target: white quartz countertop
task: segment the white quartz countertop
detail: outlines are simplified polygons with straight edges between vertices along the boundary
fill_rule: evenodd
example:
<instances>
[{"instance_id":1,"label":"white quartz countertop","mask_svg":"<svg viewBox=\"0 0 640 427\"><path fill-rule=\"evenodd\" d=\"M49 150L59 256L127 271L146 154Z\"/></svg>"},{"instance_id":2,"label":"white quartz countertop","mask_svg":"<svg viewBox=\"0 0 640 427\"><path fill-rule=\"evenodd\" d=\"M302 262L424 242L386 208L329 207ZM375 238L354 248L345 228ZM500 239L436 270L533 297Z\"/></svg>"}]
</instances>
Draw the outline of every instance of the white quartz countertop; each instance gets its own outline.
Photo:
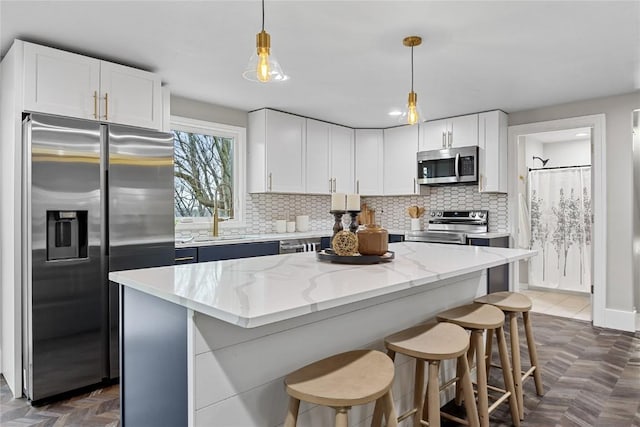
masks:
<instances>
[{"instance_id":1,"label":"white quartz countertop","mask_svg":"<svg viewBox=\"0 0 640 427\"><path fill-rule=\"evenodd\" d=\"M109 273L110 280L230 323L247 328L260 326L318 311L353 303L446 279L533 256L538 252L529 250L408 242L389 244L389 249L396 253L393 262L369 265L347 265L317 261L315 252L309 252L133 270Z\"/></svg>"}]
</instances>

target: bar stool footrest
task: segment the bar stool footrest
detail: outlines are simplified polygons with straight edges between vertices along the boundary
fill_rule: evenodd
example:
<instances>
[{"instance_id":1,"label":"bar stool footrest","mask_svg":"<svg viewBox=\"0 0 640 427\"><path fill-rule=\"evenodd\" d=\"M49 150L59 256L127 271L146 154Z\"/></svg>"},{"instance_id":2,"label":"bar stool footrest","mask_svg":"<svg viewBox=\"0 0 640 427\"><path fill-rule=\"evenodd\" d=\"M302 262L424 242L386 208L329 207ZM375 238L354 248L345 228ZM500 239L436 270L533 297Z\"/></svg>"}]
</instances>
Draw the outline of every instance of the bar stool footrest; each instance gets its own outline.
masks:
<instances>
[{"instance_id":1,"label":"bar stool footrest","mask_svg":"<svg viewBox=\"0 0 640 427\"><path fill-rule=\"evenodd\" d=\"M409 410L397 417L397 421L398 423L409 417L413 415L417 412L417 408L412 408L414 409Z\"/></svg>"}]
</instances>

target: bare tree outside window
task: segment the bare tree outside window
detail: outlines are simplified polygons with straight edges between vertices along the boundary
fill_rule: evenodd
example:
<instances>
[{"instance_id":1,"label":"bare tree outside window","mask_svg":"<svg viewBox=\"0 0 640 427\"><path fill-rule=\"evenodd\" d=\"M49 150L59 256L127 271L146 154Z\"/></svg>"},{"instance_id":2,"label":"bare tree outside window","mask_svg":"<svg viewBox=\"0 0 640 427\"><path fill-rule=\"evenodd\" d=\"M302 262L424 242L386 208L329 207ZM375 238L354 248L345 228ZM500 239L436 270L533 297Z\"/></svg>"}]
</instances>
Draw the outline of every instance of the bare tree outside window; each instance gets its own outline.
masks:
<instances>
[{"instance_id":1,"label":"bare tree outside window","mask_svg":"<svg viewBox=\"0 0 640 427\"><path fill-rule=\"evenodd\" d=\"M173 130L174 140L175 162L174 170L175 194L175 217L211 217L216 204L221 218L230 219L234 218L233 192L233 160L234 138L224 137Z\"/></svg>"}]
</instances>

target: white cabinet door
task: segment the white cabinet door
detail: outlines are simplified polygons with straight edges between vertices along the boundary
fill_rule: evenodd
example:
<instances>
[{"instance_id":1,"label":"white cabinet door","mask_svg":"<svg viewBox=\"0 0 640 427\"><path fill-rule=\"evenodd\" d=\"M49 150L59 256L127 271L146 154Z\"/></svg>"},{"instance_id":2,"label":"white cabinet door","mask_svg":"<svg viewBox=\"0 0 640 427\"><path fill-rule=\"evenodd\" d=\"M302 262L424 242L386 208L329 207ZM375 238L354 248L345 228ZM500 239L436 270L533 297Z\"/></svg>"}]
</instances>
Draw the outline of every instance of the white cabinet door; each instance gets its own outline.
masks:
<instances>
[{"instance_id":1,"label":"white cabinet door","mask_svg":"<svg viewBox=\"0 0 640 427\"><path fill-rule=\"evenodd\" d=\"M266 153L267 191L286 193L305 193L305 176L304 172L305 158L305 118L271 110L266 111Z\"/></svg>"},{"instance_id":2,"label":"white cabinet door","mask_svg":"<svg viewBox=\"0 0 640 427\"><path fill-rule=\"evenodd\" d=\"M470 115L455 117L450 119L450 124L451 132L449 146L453 147L478 146L478 114L472 114Z\"/></svg>"},{"instance_id":3,"label":"white cabinet door","mask_svg":"<svg viewBox=\"0 0 640 427\"><path fill-rule=\"evenodd\" d=\"M416 154L418 150L418 126L405 126L387 129L384 130L384 140L383 144L384 160L383 187L385 195L407 195L420 193L416 180L417 168L417 161Z\"/></svg>"},{"instance_id":4,"label":"white cabinet door","mask_svg":"<svg viewBox=\"0 0 640 427\"><path fill-rule=\"evenodd\" d=\"M24 97L24 105L26 110L87 119L98 119L100 61L92 58L30 43L24 43L25 84Z\"/></svg>"},{"instance_id":5,"label":"white cabinet door","mask_svg":"<svg viewBox=\"0 0 640 427\"><path fill-rule=\"evenodd\" d=\"M426 122L420 124L420 140L419 151L437 150L447 148L447 137L450 130L448 121L443 119L444 120L437 120Z\"/></svg>"},{"instance_id":6,"label":"white cabinet door","mask_svg":"<svg viewBox=\"0 0 640 427\"><path fill-rule=\"evenodd\" d=\"M345 193L354 193L354 169L355 165L354 156L354 129L336 125L331 125L331 175L333 179L333 188L334 192Z\"/></svg>"},{"instance_id":7,"label":"white cabinet door","mask_svg":"<svg viewBox=\"0 0 640 427\"><path fill-rule=\"evenodd\" d=\"M472 115L461 116L445 119L431 121L422 123L420 129L420 151L434 150L453 147L478 146L478 114L470 114Z\"/></svg>"},{"instance_id":8,"label":"white cabinet door","mask_svg":"<svg viewBox=\"0 0 640 427\"><path fill-rule=\"evenodd\" d=\"M355 162L356 184L356 192L362 195L383 195L383 131L375 129L356 129L355 134Z\"/></svg>"},{"instance_id":9,"label":"white cabinet door","mask_svg":"<svg viewBox=\"0 0 640 427\"><path fill-rule=\"evenodd\" d=\"M100 80L101 96L100 105L100 113L101 119L110 122L154 129L160 129L162 125L162 103L161 82L159 77L153 73L103 61L101 61Z\"/></svg>"},{"instance_id":10,"label":"white cabinet door","mask_svg":"<svg viewBox=\"0 0 640 427\"><path fill-rule=\"evenodd\" d=\"M507 114L501 111L492 111L484 113L479 113L479 120L479 189L480 192L494 192L507 193L507 187Z\"/></svg>"},{"instance_id":11,"label":"white cabinet door","mask_svg":"<svg viewBox=\"0 0 640 427\"><path fill-rule=\"evenodd\" d=\"M332 180L330 164L330 147L331 135L330 124L310 119L306 119L306 189L307 193L328 193L332 191Z\"/></svg>"}]
</instances>

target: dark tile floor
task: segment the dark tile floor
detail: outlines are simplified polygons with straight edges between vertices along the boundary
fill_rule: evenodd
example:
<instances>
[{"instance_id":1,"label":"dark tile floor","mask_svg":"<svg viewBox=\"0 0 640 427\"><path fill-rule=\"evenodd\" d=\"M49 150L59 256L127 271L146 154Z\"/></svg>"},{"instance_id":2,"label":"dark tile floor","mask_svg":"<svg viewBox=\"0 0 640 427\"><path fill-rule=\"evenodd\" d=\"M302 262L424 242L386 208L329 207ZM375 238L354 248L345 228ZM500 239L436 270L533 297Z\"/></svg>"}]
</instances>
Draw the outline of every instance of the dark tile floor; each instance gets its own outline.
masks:
<instances>
[{"instance_id":1,"label":"dark tile floor","mask_svg":"<svg viewBox=\"0 0 640 427\"><path fill-rule=\"evenodd\" d=\"M545 395L541 397L536 396L533 380L525 381L525 420L520 424L524 427L585 426L622 427L640 427L640 333L628 333L592 327L588 322L533 313L532 317L545 390ZM114 427L119 426L118 386L114 386L45 406L32 409L24 399L13 400L4 380L0 376L0 427L48 426L63 427ZM505 404L492 415L491 426L511 426L509 410ZM500 371L495 368L492 372L492 379L499 384ZM523 367L529 367L523 340ZM215 427L251 427L247 426L210 426Z\"/></svg>"}]
</instances>

